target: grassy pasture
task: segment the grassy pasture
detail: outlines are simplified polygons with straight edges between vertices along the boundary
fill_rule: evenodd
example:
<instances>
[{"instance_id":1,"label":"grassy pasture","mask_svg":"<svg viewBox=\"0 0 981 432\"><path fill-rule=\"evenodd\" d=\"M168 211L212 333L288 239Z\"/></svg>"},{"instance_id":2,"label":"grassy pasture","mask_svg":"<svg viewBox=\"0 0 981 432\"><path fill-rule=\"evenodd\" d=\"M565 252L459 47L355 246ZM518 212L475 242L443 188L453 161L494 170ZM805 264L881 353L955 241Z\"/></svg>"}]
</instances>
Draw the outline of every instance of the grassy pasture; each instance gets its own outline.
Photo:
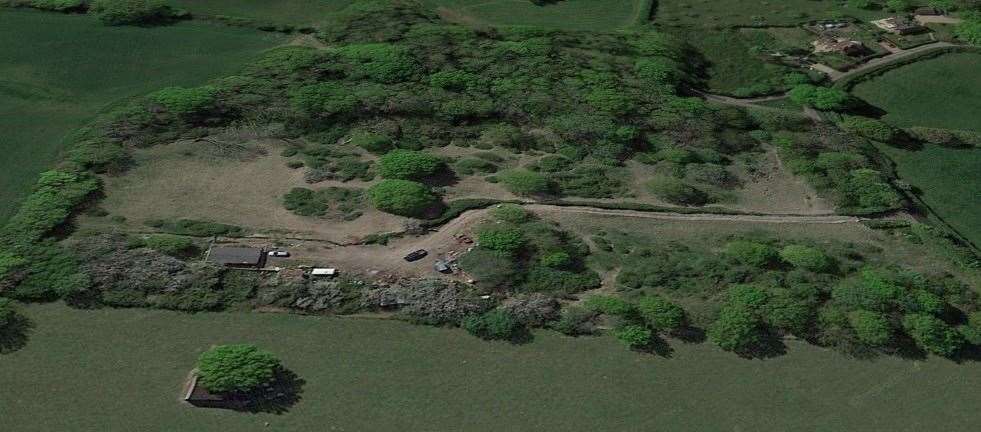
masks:
<instances>
[{"instance_id":1,"label":"grassy pasture","mask_svg":"<svg viewBox=\"0 0 981 432\"><path fill-rule=\"evenodd\" d=\"M981 245L981 166L981 149L953 149L929 145L920 150L911 151L885 146L879 146L896 163L899 176L920 189L922 199L944 220L976 245Z\"/></svg>"},{"instance_id":2,"label":"grassy pasture","mask_svg":"<svg viewBox=\"0 0 981 432\"><path fill-rule=\"evenodd\" d=\"M176 7L186 9L193 14L217 16L217 15L254 20L258 22L271 22L279 24L310 25L318 23L330 15L339 11L352 4L356 0L280 0L276 1L262 0L172 0L171 3Z\"/></svg>"},{"instance_id":3,"label":"grassy pasture","mask_svg":"<svg viewBox=\"0 0 981 432\"><path fill-rule=\"evenodd\" d=\"M919 126L981 131L981 73L981 54L960 53L947 55L925 60L888 71L882 75L857 84L852 93L888 113L882 119L899 127ZM918 151L908 151L883 146L883 150L892 157L902 178L921 189L923 199L941 217L977 244L981 243L981 200L977 199L981 184L981 150L975 149L959 150L930 146Z\"/></svg>"},{"instance_id":4,"label":"grassy pasture","mask_svg":"<svg viewBox=\"0 0 981 432\"><path fill-rule=\"evenodd\" d=\"M248 30L192 23L156 28L106 27L92 17L0 9L0 132L0 144L5 152L0 161L0 222L8 217L36 179L37 174L53 164L64 146L63 139L68 132L84 124L113 102L167 86L200 84L213 77L236 70L261 50L280 42L280 37Z\"/></svg>"},{"instance_id":5,"label":"grassy pasture","mask_svg":"<svg viewBox=\"0 0 981 432\"><path fill-rule=\"evenodd\" d=\"M852 91L858 97L887 112L883 120L900 127L918 126L981 131L981 73L981 53L956 53L928 59L888 71L882 75L857 84Z\"/></svg>"},{"instance_id":6,"label":"grassy pasture","mask_svg":"<svg viewBox=\"0 0 981 432\"><path fill-rule=\"evenodd\" d=\"M540 6L534 4L529 0L421 0L424 4L435 9L448 20L469 24L521 26L530 26L570 30L611 31L631 26L639 22L645 22L649 11L650 2L645 0L566 0Z\"/></svg>"},{"instance_id":7,"label":"grassy pasture","mask_svg":"<svg viewBox=\"0 0 981 432\"><path fill-rule=\"evenodd\" d=\"M413 326L397 322L268 314L185 314L145 310L75 310L51 303L26 308L37 326L25 349L0 357L0 381L8 391L0 393L0 404L7 429L21 431L143 430L248 431L273 430L466 430L470 431L529 430L970 430L981 418L974 406L981 373L978 363L958 364L935 357L918 363L886 356L871 362L849 359L836 353L791 341L788 355L764 361L746 361L706 344L672 343L676 351L668 358L630 352L608 337L571 339L542 331L526 346L484 342L457 330ZM286 365L306 381L299 403L284 415L252 414L184 407L178 401L180 385L199 353L215 343L251 341L278 354Z\"/></svg>"}]
</instances>

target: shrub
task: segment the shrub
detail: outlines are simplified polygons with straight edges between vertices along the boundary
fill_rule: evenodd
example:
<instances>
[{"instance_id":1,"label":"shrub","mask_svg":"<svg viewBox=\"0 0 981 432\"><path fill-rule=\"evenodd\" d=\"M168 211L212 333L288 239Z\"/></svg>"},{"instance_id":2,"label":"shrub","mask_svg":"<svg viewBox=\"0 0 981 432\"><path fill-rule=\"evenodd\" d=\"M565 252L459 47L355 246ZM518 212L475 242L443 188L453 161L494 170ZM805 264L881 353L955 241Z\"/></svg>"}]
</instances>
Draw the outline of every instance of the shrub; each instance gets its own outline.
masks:
<instances>
[{"instance_id":1,"label":"shrub","mask_svg":"<svg viewBox=\"0 0 981 432\"><path fill-rule=\"evenodd\" d=\"M37 9L63 12L78 11L83 10L86 6L86 0L30 0L30 6Z\"/></svg>"},{"instance_id":2,"label":"shrub","mask_svg":"<svg viewBox=\"0 0 981 432\"><path fill-rule=\"evenodd\" d=\"M478 173L492 173L497 171L498 167L493 163L482 159L474 158L464 158L454 164L454 171L459 174L466 175L472 175Z\"/></svg>"},{"instance_id":3,"label":"shrub","mask_svg":"<svg viewBox=\"0 0 981 432\"><path fill-rule=\"evenodd\" d=\"M867 211L882 211L899 207L901 203L901 198L895 190L885 181L879 172L871 169L857 169L850 172L839 187L840 198L839 205L846 208L854 208Z\"/></svg>"},{"instance_id":4,"label":"shrub","mask_svg":"<svg viewBox=\"0 0 981 432\"><path fill-rule=\"evenodd\" d=\"M534 292L544 292L558 294L571 294L599 287L601 282L597 273L589 270L576 272L574 271L559 269L538 265L527 272L524 289Z\"/></svg>"},{"instance_id":5,"label":"shrub","mask_svg":"<svg viewBox=\"0 0 981 432\"><path fill-rule=\"evenodd\" d=\"M517 195L527 196L532 195L546 194L550 192L551 186L548 180L540 174L526 170L516 169L503 172L497 177L502 184L511 192Z\"/></svg>"},{"instance_id":6,"label":"shrub","mask_svg":"<svg viewBox=\"0 0 981 432\"><path fill-rule=\"evenodd\" d=\"M349 87L343 84L335 82L325 82L302 87L290 93L291 104L299 111L311 116L327 117L344 113L350 113L358 107L359 101L356 95L352 93Z\"/></svg>"},{"instance_id":7,"label":"shrub","mask_svg":"<svg viewBox=\"0 0 981 432\"><path fill-rule=\"evenodd\" d=\"M55 170L42 173L32 192L21 205L17 212L8 222L0 234L20 245L28 246L40 239L49 232L66 221L72 210L100 188L100 181L86 172L63 171Z\"/></svg>"},{"instance_id":8,"label":"shrub","mask_svg":"<svg viewBox=\"0 0 981 432\"><path fill-rule=\"evenodd\" d=\"M981 46L981 12L972 11L964 14L962 23L955 27L954 31L958 38L970 44L974 45Z\"/></svg>"},{"instance_id":9,"label":"shrub","mask_svg":"<svg viewBox=\"0 0 981 432\"><path fill-rule=\"evenodd\" d=\"M649 327L655 329L665 331L675 330L684 326L685 322L685 317L684 310L677 305L659 296L654 295L641 298L637 303L637 309L640 316Z\"/></svg>"},{"instance_id":10,"label":"shrub","mask_svg":"<svg viewBox=\"0 0 981 432\"><path fill-rule=\"evenodd\" d=\"M438 199L424 184L406 180L388 179L382 181L368 189L368 196L375 207L381 211L407 217L421 217L429 209L438 203Z\"/></svg>"},{"instance_id":11,"label":"shrub","mask_svg":"<svg viewBox=\"0 0 981 432\"><path fill-rule=\"evenodd\" d=\"M93 0L91 4L91 10L95 12L103 23L110 25L143 25L154 24L171 19L173 12L165 0Z\"/></svg>"},{"instance_id":12,"label":"shrub","mask_svg":"<svg viewBox=\"0 0 981 432\"><path fill-rule=\"evenodd\" d=\"M480 247L508 255L514 255L525 245L526 241L521 231L516 228L511 227L491 225L481 228L478 233L478 240Z\"/></svg>"},{"instance_id":13,"label":"shrub","mask_svg":"<svg viewBox=\"0 0 981 432\"><path fill-rule=\"evenodd\" d=\"M351 135L351 144L359 147L373 154L383 154L392 150L394 146L391 139L387 136L375 133L363 131L359 131Z\"/></svg>"},{"instance_id":14,"label":"shrub","mask_svg":"<svg viewBox=\"0 0 981 432\"><path fill-rule=\"evenodd\" d=\"M502 204L492 209L490 212L493 217L501 221L516 224L518 224L526 222L533 218L533 215L518 205L512 204Z\"/></svg>"},{"instance_id":15,"label":"shrub","mask_svg":"<svg viewBox=\"0 0 981 432\"><path fill-rule=\"evenodd\" d=\"M707 334L710 341L727 351L744 352L759 344L761 340L760 322L754 313L742 307L725 307L715 322L710 325Z\"/></svg>"},{"instance_id":16,"label":"shrub","mask_svg":"<svg viewBox=\"0 0 981 432\"><path fill-rule=\"evenodd\" d=\"M274 379L277 372L281 367L280 361L272 354L262 350L251 344L237 344L235 345L223 345L217 346L203 353L198 360L199 382L209 391L217 393L226 393L231 392L246 393L258 390L264 385L269 383Z\"/></svg>"},{"instance_id":17,"label":"shrub","mask_svg":"<svg viewBox=\"0 0 981 432\"><path fill-rule=\"evenodd\" d=\"M459 70L450 70L433 73L429 80L431 86L444 89L457 91L462 90L473 83L478 80L478 77L468 72Z\"/></svg>"},{"instance_id":18,"label":"shrub","mask_svg":"<svg viewBox=\"0 0 981 432\"><path fill-rule=\"evenodd\" d=\"M486 288L505 288L513 286L521 276L513 260L493 251L477 248L462 256L459 261L461 268L474 278L478 286Z\"/></svg>"},{"instance_id":19,"label":"shrub","mask_svg":"<svg viewBox=\"0 0 981 432\"><path fill-rule=\"evenodd\" d=\"M302 188L294 188L284 196L284 202L285 208L298 215L305 216L321 216L325 215L329 207L327 202L321 198L316 192L310 189Z\"/></svg>"},{"instance_id":20,"label":"shrub","mask_svg":"<svg viewBox=\"0 0 981 432\"><path fill-rule=\"evenodd\" d=\"M488 340L509 340L515 338L523 329L519 322L506 311L500 309L496 309L481 315L473 315L466 318L461 326L471 334L480 338Z\"/></svg>"},{"instance_id":21,"label":"shrub","mask_svg":"<svg viewBox=\"0 0 981 432\"><path fill-rule=\"evenodd\" d=\"M910 314L903 317L902 324L907 333L911 336L918 346L928 352L943 356L952 356L961 348L964 342L961 334L957 332L946 323L933 316L922 314Z\"/></svg>"},{"instance_id":22,"label":"shrub","mask_svg":"<svg viewBox=\"0 0 981 432\"><path fill-rule=\"evenodd\" d=\"M708 195L702 191L676 178L664 176L654 177L648 184L648 187L653 194L659 198L674 204L698 206L706 204L709 200Z\"/></svg>"},{"instance_id":23,"label":"shrub","mask_svg":"<svg viewBox=\"0 0 981 432\"><path fill-rule=\"evenodd\" d=\"M831 260L825 253L818 249L812 247L801 245L789 245L780 250L779 254L782 260L796 267L811 271L818 272L827 270L832 264Z\"/></svg>"},{"instance_id":24,"label":"shrub","mask_svg":"<svg viewBox=\"0 0 981 432\"><path fill-rule=\"evenodd\" d=\"M155 234L147 237L144 241L145 246L171 256L187 256L196 252L196 247L193 241L189 238L166 234Z\"/></svg>"},{"instance_id":25,"label":"shrub","mask_svg":"<svg viewBox=\"0 0 981 432\"><path fill-rule=\"evenodd\" d=\"M634 313L636 309L634 305L618 297L603 295L593 295L586 298L582 304L585 309L595 312L608 315L625 317Z\"/></svg>"},{"instance_id":26,"label":"shrub","mask_svg":"<svg viewBox=\"0 0 981 432\"><path fill-rule=\"evenodd\" d=\"M768 245L751 241L737 240L727 244L725 248L725 253L737 261L744 264L756 267L763 267L770 263L776 256L776 251Z\"/></svg>"},{"instance_id":27,"label":"shrub","mask_svg":"<svg viewBox=\"0 0 981 432\"><path fill-rule=\"evenodd\" d=\"M194 88L170 87L157 91L150 96L152 100L161 105L173 114L186 118L206 114L214 105L217 93L217 88L210 86L203 86Z\"/></svg>"},{"instance_id":28,"label":"shrub","mask_svg":"<svg viewBox=\"0 0 981 432\"><path fill-rule=\"evenodd\" d=\"M829 110L838 111L846 109L850 106L852 101L851 97L848 93L838 89L833 88L821 87L808 84L797 85L787 93L791 100L798 104L807 105L822 110Z\"/></svg>"},{"instance_id":29,"label":"shrub","mask_svg":"<svg viewBox=\"0 0 981 432\"><path fill-rule=\"evenodd\" d=\"M74 145L68 150L67 158L81 167L94 172L119 171L124 168L129 159L129 155L125 147L121 144L116 142L97 140L89 140Z\"/></svg>"},{"instance_id":30,"label":"shrub","mask_svg":"<svg viewBox=\"0 0 981 432\"><path fill-rule=\"evenodd\" d=\"M370 44L356 44L343 46L332 51L353 65L354 78L366 78L381 83L395 83L404 81L410 78L419 71L419 65L407 50L402 47L391 44L381 43L374 43Z\"/></svg>"},{"instance_id":31,"label":"shrub","mask_svg":"<svg viewBox=\"0 0 981 432\"><path fill-rule=\"evenodd\" d=\"M891 338L891 329L888 320L882 314L870 311L862 310L857 310L848 314L848 321L850 325L854 330L858 339L865 344L872 347L879 347L887 345Z\"/></svg>"},{"instance_id":32,"label":"shrub","mask_svg":"<svg viewBox=\"0 0 981 432\"><path fill-rule=\"evenodd\" d=\"M596 317L596 313L590 310L576 306L571 306L562 308L559 319L551 323L551 328L561 333L571 336L589 335L595 333L595 326L594 321Z\"/></svg>"},{"instance_id":33,"label":"shrub","mask_svg":"<svg viewBox=\"0 0 981 432\"><path fill-rule=\"evenodd\" d=\"M569 267L573 262L573 258L566 252L558 251L543 255L539 260L542 266L559 269Z\"/></svg>"},{"instance_id":34,"label":"shrub","mask_svg":"<svg viewBox=\"0 0 981 432\"><path fill-rule=\"evenodd\" d=\"M967 343L975 345L981 345L981 311L975 311L969 315L967 324L960 327L959 329Z\"/></svg>"},{"instance_id":35,"label":"shrub","mask_svg":"<svg viewBox=\"0 0 981 432\"><path fill-rule=\"evenodd\" d=\"M774 295L769 296L767 303L762 314L766 322L774 328L782 329L799 336L807 336L811 328L810 323L813 317L816 301L808 297L801 298L792 294L787 290L780 290Z\"/></svg>"},{"instance_id":36,"label":"shrub","mask_svg":"<svg viewBox=\"0 0 981 432\"><path fill-rule=\"evenodd\" d=\"M529 142L520 128L507 124L502 123L494 125L488 127L482 131L479 141L481 148L488 148L497 146L502 147L516 149L524 149Z\"/></svg>"},{"instance_id":37,"label":"shrub","mask_svg":"<svg viewBox=\"0 0 981 432\"><path fill-rule=\"evenodd\" d=\"M434 174L443 164L440 159L428 153L418 151L404 150L393 150L382 156L378 162L378 172L384 178L393 179L416 180L421 179Z\"/></svg>"},{"instance_id":38,"label":"shrub","mask_svg":"<svg viewBox=\"0 0 981 432\"><path fill-rule=\"evenodd\" d=\"M856 116L848 116L839 124L845 130L879 142L888 143L893 141L896 136L896 130L891 126L881 121L864 117Z\"/></svg>"},{"instance_id":39,"label":"shrub","mask_svg":"<svg viewBox=\"0 0 981 432\"><path fill-rule=\"evenodd\" d=\"M615 337L629 348L634 349L640 349L649 345L653 336L652 331L642 326L638 325L629 324L615 328L613 332Z\"/></svg>"}]
</instances>

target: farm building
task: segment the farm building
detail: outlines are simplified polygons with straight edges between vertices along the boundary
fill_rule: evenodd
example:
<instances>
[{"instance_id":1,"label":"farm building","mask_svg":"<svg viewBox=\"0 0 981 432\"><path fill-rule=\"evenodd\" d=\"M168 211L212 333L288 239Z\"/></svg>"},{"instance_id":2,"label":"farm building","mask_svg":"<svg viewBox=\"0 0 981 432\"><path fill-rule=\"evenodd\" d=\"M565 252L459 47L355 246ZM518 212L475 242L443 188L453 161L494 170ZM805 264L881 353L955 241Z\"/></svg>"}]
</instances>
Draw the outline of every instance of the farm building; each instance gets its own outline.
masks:
<instances>
[{"instance_id":1,"label":"farm building","mask_svg":"<svg viewBox=\"0 0 981 432\"><path fill-rule=\"evenodd\" d=\"M845 38L824 37L813 42L814 50L815 53L835 52L851 56L860 55L866 50L861 41L850 40Z\"/></svg>"},{"instance_id":2,"label":"farm building","mask_svg":"<svg viewBox=\"0 0 981 432\"><path fill-rule=\"evenodd\" d=\"M932 7L919 7L914 12L915 15L930 16L937 16L944 15L943 11Z\"/></svg>"},{"instance_id":3,"label":"farm building","mask_svg":"<svg viewBox=\"0 0 981 432\"><path fill-rule=\"evenodd\" d=\"M872 22L873 24L882 29L888 32L900 35L904 35L916 33L923 31L925 28L916 21L906 16L896 16L878 20Z\"/></svg>"},{"instance_id":4,"label":"farm building","mask_svg":"<svg viewBox=\"0 0 981 432\"><path fill-rule=\"evenodd\" d=\"M254 267L261 267L265 256L262 249L245 247L212 247L209 251L207 258L208 261L227 267L245 268Z\"/></svg>"},{"instance_id":5,"label":"farm building","mask_svg":"<svg viewBox=\"0 0 981 432\"><path fill-rule=\"evenodd\" d=\"M184 396L184 401L196 407L226 408L230 406L230 401L221 395L212 393L199 384L197 374L193 375Z\"/></svg>"}]
</instances>

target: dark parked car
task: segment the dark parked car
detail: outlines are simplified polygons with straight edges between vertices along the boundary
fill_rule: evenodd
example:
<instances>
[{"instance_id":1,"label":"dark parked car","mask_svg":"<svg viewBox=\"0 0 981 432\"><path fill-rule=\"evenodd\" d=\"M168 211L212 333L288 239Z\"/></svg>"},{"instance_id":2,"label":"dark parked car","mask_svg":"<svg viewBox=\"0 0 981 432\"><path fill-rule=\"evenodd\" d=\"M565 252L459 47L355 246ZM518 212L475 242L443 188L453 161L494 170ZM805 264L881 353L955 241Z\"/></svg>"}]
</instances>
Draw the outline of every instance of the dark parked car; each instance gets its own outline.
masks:
<instances>
[{"instance_id":1,"label":"dark parked car","mask_svg":"<svg viewBox=\"0 0 981 432\"><path fill-rule=\"evenodd\" d=\"M404 258L406 261L411 262L419 260L427 256L428 254L427 250L420 249L407 254Z\"/></svg>"}]
</instances>

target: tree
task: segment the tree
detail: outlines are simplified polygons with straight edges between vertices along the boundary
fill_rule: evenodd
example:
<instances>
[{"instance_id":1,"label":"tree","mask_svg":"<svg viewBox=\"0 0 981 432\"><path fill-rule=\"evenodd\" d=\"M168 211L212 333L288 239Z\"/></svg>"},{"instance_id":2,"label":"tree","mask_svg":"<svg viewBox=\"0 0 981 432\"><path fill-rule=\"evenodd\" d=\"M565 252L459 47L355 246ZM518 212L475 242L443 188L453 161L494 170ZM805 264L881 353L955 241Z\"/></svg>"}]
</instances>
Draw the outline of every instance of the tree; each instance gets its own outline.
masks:
<instances>
[{"instance_id":1,"label":"tree","mask_svg":"<svg viewBox=\"0 0 981 432\"><path fill-rule=\"evenodd\" d=\"M439 170L443 163L440 159L426 152L397 149L389 152L381 157L378 162L379 170L379 174L384 178L393 179L418 180L434 174Z\"/></svg>"},{"instance_id":2,"label":"tree","mask_svg":"<svg viewBox=\"0 0 981 432\"><path fill-rule=\"evenodd\" d=\"M406 180L386 179L371 187L367 192L371 201L376 208L385 212L408 217L419 217L427 210L438 203L438 199L424 184Z\"/></svg>"},{"instance_id":3,"label":"tree","mask_svg":"<svg viewBox=\"0 0 981 432\"><path fill-rule=\"evenodd\" d=\"M734 285L729 288L727 294L726 305L742 308L755 313L760 313L766 305L770 295L762 288L752 285L746 285Z\"/></svg>"},{"instance_id":4,"label":"tree","mask_svg":"<svg viewBox=\"0 0 981 432\"><path fill-rule=\"evenodd\" d=\"M576 336L593 334L595 330L594 320L597 314L593 311L577 306L562 307L559 319L552 323L550 327L559 332L571 336Z\"/></svg>"},{"instance_id":5,"label":"tree","mask_svg":"<svg viewBox=\"0 0 981 432\"><path fill-rule=\"evenodd\" d=\"M873 5L872 0L848 0L847 5L852 8L863 9L871 9Z\"/></svg>"},{"instance_id":6,"label":"tree","mask_svg":"<svg viewBox=\"0 0 981 432\"><path fill-rule=\"evenodd\" d=\"M896 130L891 126L879 120L858 116L848 116L839 125L847 131L855 133L869 139L885 143L892 142L896 136Z\"/></svg>"},{"instance_id":7,"label":"tree","mask_svg":"<svg viewBox=\"0 0 981 432\"><path fill-rule=\"evenodd\" d=\"M895 12L904 12L910 8L910 4L908 0L887 0L885 4L888 9Z\"/></svg>"},{"instance_id":8,"label":"tree","mask_svg":"<svg viewBox=\"0 0 981 432\"><path fill-rule=\"evenodd\" d=\"M933 316L924 314L910 314L903 317L902 324L904 328L920 348L935 354L948 357L956 353L964 343L963 336L952 328L948 324Z\"/></svg>"},{"instance_id":9,"label":"tree","mask_svg":"<svg viewBox=\"0 0 981 432\"><path fill-rule=\"evenodd\" d=\"M213 108L216 100L217 90L214 86L204 86L195 88L169 87L158 91L151 95L151 99L165 108L170 112L178 116L185 117L191 117L205 114Z\"/></svg>"},{"instance_id":10,"label":"tree","mask_svg":"<svg viewBox=\"0 0 981 432\"><path fill-rule=\"evenodd\" d=\"M632 315L636 310L634 306L625 300L618 297L606 295L593 295L583 300L583 307L591 311L598 313L614 316L626 317Z\"/></svg>"},{"instance_id":11,"label":"tree","mask_svg":"<svg viewBox=\"0 0 981 432\"><path fill-rule=\"evenodd\" d=\"M0 337L6 334L9 329L18 319L18 312L15 308L12 300L6 298L0 297Z\"/></svg>"},{"instance_id":12,"label":"tree","mask_svg":"<svg viewBox=\"0 0 981 432\"><path fill-rule=\"evenodd\" d=\"M545 194L551 192L551 183L542 175L531 171L520 169L506 171L497 176L499 181L512 193L525 196Z\"/></svg>"},{"instance_id":13,"label":"tree","mask_svg":"<svg viewBox=\"0 0 981 432\"><path fill-rule=\"evenodd\" d=\"M971 12L964 14L962 23L957 26L954 31L958 38L959 38L970 44L981 46L981 12Z\"/></svg>"},{"instance_id":14,"label":"tree","mask_svg":"<svg viewBox=\"0 0 981 432\"><path fill-rule=\"evenodd\" d=\"M742 352L750 349L761 341L760 322L754 313L744 307L728 306L723 308L717 320L709 326L707 335L709 339L723 349L729 351Z\"/></svg>"},{"instance_id":15,"label":"tree","mask_svg":"<svg viewBox=\"0 0 981 432\"><path fill-rule=\"evenodd\" d=\"M776 251L768 245L751 241L737 240L727 244L725 248L725 253L729 256L741 263L755 267L763 267L772 261L776 256Z\"/></svg>"},{"instance_id":16,"label":"tree","mask_svg":"<svg viewBox=\"0 0 981 432\"><path fill-rule=\"evenodd\" d=\"M851 171L843 180L839 187L840 198L839 203L840 207L855 208L870 211L881 211L896 208L901 204L901 198L891 185L886 182L879 171L864 168Z\"/></svg>"},{"instance_id":17,"label":"tree","mask_svg":"<svg viewBox=\"0 0 981 432\"><path fill-rule=\"evenodd\" d=\"M653 336L653 332L651 330L639 325L632 324L628 324L615 328L613 332L615 337L631 349L638 349L643 348L649 345Z\"/></svg>"},{"instance_id":18,"label":"tree","mask_svg":"<svg viewBox=\"0 0 981 432\"><path fill-rule=\"evenodd\" d=\"M782 329L799 336L804 336L808 333L814 313L815 301L808 298L801 298L793 295L786 290L779 290L776 294L770 296L762 314L766 322L772 327Z\"/></svg>"},{"instance_id":19,"label":"tree","mask_svg":"<svg viewBox=\"0 0 981 432\"><path fill-rule=\"evenodd\" d=\"M831 259L819 249L803 245L788 245L781 249L779 254L782 260L796 267L816 272L820 272L828 269L831 265Z\"/></svg>"},{"instance_id":20,"label":"tree","mask_svg":"<svg viewBox=\"0 0 981 432\"><path fill-rule=\"evenodd\" d=\"M480 247L505 254L510 256L515 254L524 246L526 241L521 231L512 227L489 225L479 230L478 235L478 242Z\"/></svg>"},{"instance_id":21,"label":"tree","mask_svg":"<svg viewBox=\"0 0 981 432\"><path fill-rule=\"evenodd\" d=\"M519 322L510 314L506 311L499 309L495 309L480 315L472 315L466 318L463 322L461 326L471 334L480 338L488 340L507 340L512 339L518 335L523 328Z\"/></svg>"},{"instance_id":22,"label":"tree","mask_svg":"<svg viewBox=\"0 0 981 432\"><path fill-rule=\"evenodd\" d=\"M518 205L512 204L503 204L490 210L490 212L493 217L501 221L510 223L519 224L527 221L533 218L533 215Z\"/></svg>"},{"instance_id":23,"label":"tree","mask_svg":"<svg viewBox=\"0 0 981 432\"><path fill-rule=\"evenodd\" d=\"M852 99L848 93L838 89L816 86L808 84L803 84L797 86L790 90L788 94L791 100L799 104L806 105L822 110L831 110L838 111L846 109L850 106Z\"/></svg>"},{"instance_id":24,"label":"tree","mask_svg":"<svg viewBox=\"0 0 981 432\"><path fill-rule=\"evenodd\" d=\"M848 319L849 325L853 328L858 339L869 346L874 347L879 347L887 345L891 339L891 327L886 317L879 313L865 310L858 310L848 313Z\"/></svg>"},{"instance_id":25,"label":"tree","mask_svg":"<svg viewBox=\"0 0 981 432\"><path fill-rule=\"evenodd\" d=\"M281 369L280 361L272 354L262 350L251 344L219 345L203 353L198 359L199 382L211 392L222 393L234 392L239 393L246 393L258 390L264 385L273 381L277 372Z\"/></svg>"},{"instance_id":26,"label":"tree","mask_svg":"<svg viewBox=\"0 0 981 432\"><path fill-rule=\"evenodd\" d=\"M147 247L158 251L164 254L174 256L186 256L192 254L197 250L193 241L186 237L167 234L156 234L147 237L144 242Z\"/></svg>"},{"instance_id":27,"label":"tree","mask_svg":"<svg viewBox=\"0 0 981 432\"><path fill-rule=\"evenodd\" d=\"M654 329L665 331L675 330L681 328L685 323L685 314L683 309L677 305L657 295L642 297L637 304L637 309L640 316L647 325Z\"/></svg>"},{"instance_id":28,"label":"tree","mask_svg":"<svg viewBox=\"0 0 981 432\"><path fill-rule=\"evenodd\" d=\"M960 327L959 330L963 336L967 343L974 345L981 345L981 311L975 311L969 315L967 324Z\"/></svg>"},{"instance_id":29,"label":"tree","mask_svg":"<svg viewBox=\"0 0 981 432\"><path fill-rule=\"evenodd\" d=\"M172 18L173 12L165 0L93 0L91 10L95 12L101 21L107 25L142 25L155 24Z\"/></svg>"},{"instance_id":30,"label":"tree","mask_svg":"<svg viewBox=\"0 0 981 432\"><path fill-rule=\"evenodd\" d=\"M364 131L357 131L351 135L351 144L360 147L369 152L375 154L383 154L390 151L393 147L392 140L387 136L375 133Z\"/></svg>"}]
</instances>

